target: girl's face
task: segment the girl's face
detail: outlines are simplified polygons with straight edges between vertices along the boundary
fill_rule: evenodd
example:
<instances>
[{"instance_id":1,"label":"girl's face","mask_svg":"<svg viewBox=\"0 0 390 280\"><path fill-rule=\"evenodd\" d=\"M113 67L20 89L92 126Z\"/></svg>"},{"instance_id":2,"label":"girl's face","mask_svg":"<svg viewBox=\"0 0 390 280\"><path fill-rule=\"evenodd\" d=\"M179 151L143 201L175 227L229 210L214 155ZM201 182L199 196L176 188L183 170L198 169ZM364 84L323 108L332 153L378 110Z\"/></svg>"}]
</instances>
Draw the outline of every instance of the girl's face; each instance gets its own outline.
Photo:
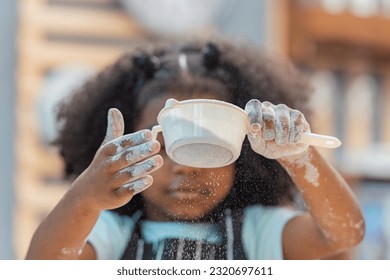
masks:
<instances>
[{"instance_id":1,"label":"girl's face","mask_svg":"<svg viewBox=\"0 0 390 280\"><path fill-rule=\"evenodd\" d=\"M234 175L234 164L224 167L207 169L184 166L176 163L169 158L165 152L163 138L160 132L158 138L162 148L160 153L164 159L164 163L162 167L151 174L154 179L153 185L149 188L142 192L145 202L145 214L150 219L159 221L182 220L196 220L204 216L216 207L228 194L232 187ZM161 96L151 100L144 109L136 128L138 130L151 127L156 124L157 115L164 106L167 96Z\"/></svg>"}]
</instances>

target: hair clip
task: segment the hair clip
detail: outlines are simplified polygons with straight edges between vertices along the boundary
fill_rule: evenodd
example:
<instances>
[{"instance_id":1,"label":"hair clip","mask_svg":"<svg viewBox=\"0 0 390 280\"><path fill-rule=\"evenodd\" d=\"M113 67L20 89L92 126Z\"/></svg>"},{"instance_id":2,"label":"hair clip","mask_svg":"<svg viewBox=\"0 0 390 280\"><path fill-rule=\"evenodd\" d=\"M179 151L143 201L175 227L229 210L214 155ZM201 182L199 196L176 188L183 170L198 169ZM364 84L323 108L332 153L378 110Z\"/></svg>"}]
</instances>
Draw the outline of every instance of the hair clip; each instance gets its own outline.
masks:
<instances>
[{"instance_id":1,"label":"hair clip","mask_svg":"<svg viewBox=\"0 0 390 280\"><path fill-rule=\"evenodd\" d=\"M188 63L187 59L187 55L183 53L181 53L178 58L178 62L180 69L181 73L186 76L189 75Z\"/></svg>"},{"instance_id":2,"label":"hair clip","mask_svg":"<svg viewBox=\"0 0 390 280\"><path fill-rule=\"evenodd\" d=\"M205 67L210 71L211 71L217 68L219 64L220 60L220 52L217 46L211 42L210 41L202 51L203 55L203 62Z\"/></svg>"},{"instance_id":3,"label":"hair clip","mask_svg":"<svg viewBox=\"0 0 390 280\"><path fill-rule=\"evenodd\" d=\"M158 69L160 68L161 64L159 59L155 56L150 56L146 54L139 54L141 55L134 56L133 59L133 63L136 68L144 72L146 78L151 78Z\"/></svg>"}]
</instances>

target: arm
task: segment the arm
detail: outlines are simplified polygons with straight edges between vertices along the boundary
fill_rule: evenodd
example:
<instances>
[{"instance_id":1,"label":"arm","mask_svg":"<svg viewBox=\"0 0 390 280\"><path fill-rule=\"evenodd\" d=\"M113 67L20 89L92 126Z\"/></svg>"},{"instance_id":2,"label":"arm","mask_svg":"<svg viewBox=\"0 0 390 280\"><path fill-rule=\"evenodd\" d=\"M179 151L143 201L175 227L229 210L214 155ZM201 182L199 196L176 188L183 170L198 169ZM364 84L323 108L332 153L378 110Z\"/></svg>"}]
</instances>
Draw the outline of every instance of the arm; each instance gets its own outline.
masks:
<instances>
[{"instance_id":1,"label":"arm","mask_svg":"<svg viewBox=\"0 0 390 280\"><path fill-rule=\"evenodd\" d=\"M252 130L248 137L254 151L268 158L275 159L285 168L302 195L308 210L306 214L291 219L286 225L283 231L283 245L284 259L320 259L345 251L359 244L363 239L365 228L363 216L357 200L348 185L336 170L325 161L317 150L299 142L301 133L311 129L300 111L293 110L282 104L274 105L268 102L261 103L257 100L250 100L245 108L249 115L251 124L256 124L257 130Z\"/></svg>"},{"instance_id":2,"label":"arm","mask_svg":"<svg viewBox=\"0 0 390 280\"><path fill-rule=\"evenodd\" d=\"M118 208L130 201L133 195L149 187L153 183L153 178L147 174L159 168L162 164L162 158L158 155L148 158L159 151L160 147L159 143L152 139L151 131L146 130L123 136L124 127L122 114L117 109L111 109L108 116L108 126L105 140L97 152L91 164L74 182L66 194L40 225L33 236L26 258L31 259L91 259L96 258L94 250L86 241L102 210Z\"/></svg>"},{"instance_id":3,"label":"arm","mask_svg":"<svg viewBox=\"0 0 390 280\"><path fill-rule=\"evenodd\" d=\"M277 161L285 168L300 191L304 199L308 213L297 217L288 222L283 233L283 239L284 257L287 259L315 259L322 258L345 251L359 244L363 239L365 230L364 219L357 201L354 194L345 181L335 169L326 162L315 148L310 147L307 151L299 156L291 158L282 158Z\"/></svg>"},{"instance_id":4,"label":"arm","mask_svg":"<svg viewBox=\"0 0 390 280\"><path fill-rule=\"evenodd\" d=\"M51 212L39 226L32 239L30 245L26 258L29 259L76 259L80 258L87 259L96 259L95 253L91 246L86 243L86 238L96 222L100 214L99 210L90 208L79 196L79 188L77 183L75 183Z\"/></svg>"}]
</instances>

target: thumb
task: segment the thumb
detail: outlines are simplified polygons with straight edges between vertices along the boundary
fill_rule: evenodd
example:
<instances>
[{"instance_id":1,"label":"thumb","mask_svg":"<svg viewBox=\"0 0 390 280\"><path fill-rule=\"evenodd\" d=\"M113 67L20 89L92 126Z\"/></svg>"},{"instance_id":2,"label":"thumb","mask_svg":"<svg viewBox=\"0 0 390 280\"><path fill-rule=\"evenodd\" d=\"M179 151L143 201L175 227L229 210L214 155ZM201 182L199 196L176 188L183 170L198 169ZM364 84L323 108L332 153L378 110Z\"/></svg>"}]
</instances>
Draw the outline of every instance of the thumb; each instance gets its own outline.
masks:
<instances>
[{"instance_id":1,"label":"thumb","mask_svg":"<svg viewBox=\"0 0 390 280\"><path fill-rule=\"evenodd\" d=\"M107 127L106 134L104 140L102 144L103 145L110 141L115 139L123 135L124 131L124 122L123 117L121 113L118 109L114 108L112 108L108 111L107 120Z\"/></svg>"}]
</instances>

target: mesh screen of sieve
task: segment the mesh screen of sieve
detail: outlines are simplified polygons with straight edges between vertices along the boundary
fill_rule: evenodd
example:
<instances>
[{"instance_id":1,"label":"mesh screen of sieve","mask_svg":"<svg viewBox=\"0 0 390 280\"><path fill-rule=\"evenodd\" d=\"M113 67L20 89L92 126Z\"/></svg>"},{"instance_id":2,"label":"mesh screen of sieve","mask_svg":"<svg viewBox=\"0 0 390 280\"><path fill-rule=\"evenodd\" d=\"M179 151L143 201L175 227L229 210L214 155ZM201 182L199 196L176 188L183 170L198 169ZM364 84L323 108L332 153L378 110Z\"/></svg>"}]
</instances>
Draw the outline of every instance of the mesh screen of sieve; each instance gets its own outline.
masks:
<instances>
[{"instance_id":1,"label":"mesh screen of sieve","mask_svg":"<svg viewBox=\"0 0 390 280\"><path fill-rule=\"evenodd\" d=\"M220 167L226 165L233 157L232 152L228 149L224 147L217 145L205 143L195 143L191 144L186 144L176 148L172 153L173 158L179 163L190 166L194 167L205 168L211 168Z\"/></svg>"}]
</instances>

